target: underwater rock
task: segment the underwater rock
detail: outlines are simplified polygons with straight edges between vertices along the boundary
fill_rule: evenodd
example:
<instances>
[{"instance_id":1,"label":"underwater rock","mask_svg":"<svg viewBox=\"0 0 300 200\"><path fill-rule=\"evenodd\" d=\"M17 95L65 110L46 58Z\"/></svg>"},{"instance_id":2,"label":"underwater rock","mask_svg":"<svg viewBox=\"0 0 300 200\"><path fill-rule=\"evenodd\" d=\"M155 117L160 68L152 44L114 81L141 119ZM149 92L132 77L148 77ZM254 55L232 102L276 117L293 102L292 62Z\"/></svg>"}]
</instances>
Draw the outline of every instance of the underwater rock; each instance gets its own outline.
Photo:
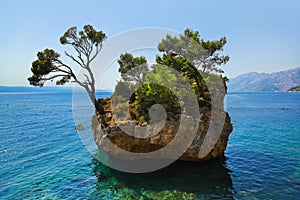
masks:
<instances>
[{"instance_id":1,"label":"underwater rock","mask_svg":"<svg viewBox=\"0 0 300 200\"><path fill-rule=\"evenodd\" d=\"M85 129L84 125L80 124L76 126L75 129L76 130L84 130Z\"/></svg>"}]
</instances>

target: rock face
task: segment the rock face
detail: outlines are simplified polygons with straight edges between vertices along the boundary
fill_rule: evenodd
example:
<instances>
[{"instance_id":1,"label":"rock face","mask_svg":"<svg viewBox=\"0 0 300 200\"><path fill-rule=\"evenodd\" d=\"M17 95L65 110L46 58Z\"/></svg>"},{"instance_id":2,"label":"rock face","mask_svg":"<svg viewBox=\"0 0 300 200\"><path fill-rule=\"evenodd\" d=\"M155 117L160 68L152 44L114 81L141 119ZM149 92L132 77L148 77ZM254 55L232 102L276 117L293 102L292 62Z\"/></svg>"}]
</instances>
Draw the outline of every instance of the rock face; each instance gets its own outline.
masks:
<instances>
[{"instance_id":1,"label":"rock face","mask_svg":"<svg viewBox=\"0 0 300 200\"><path fill-rule=\"evenodd\" d=\"M182 133L187 133L178 139L183 142L188 141L189 133L193 130L193 125L188 125L181 128L178 120L174 121L158 122L153 126L147 125L143 127L138 127L131 124L125 124L112 127L106 130L102 130L98 124L96 117L93 117L92 122L92 127L94 136L94 140L98 147L109 155L120 159L124 158L125 153L129 152L142 154L146 156L150 152L156 151L162 149L162 150L157 156L161 158L172 159L174 154L178 153L178 144L164 151L164 147L170 144L180 129ZM229 115L222 111L225 117L225 120L221 122L220 134L218 134L218 138L214 139L216 141L209 141L205 140L210 125L211 115L211 111L206 111L201 113L199 121L197 119L198 128L187 149L184 153L182 151L180 154L179 160L186 161L202 161L222 157L226 148L229 136L233 129ZM205 148L213 147L203 156L199 156L199 152L202 146ZM141 137L135 137L124 132L127 131L134 130ZM110 145L108 145L113 143L117 148L112 149ZM186 119L188 123L190 119ZM134 155L131 159L135 159ZM146 131L149 137L145 134Z\"/></svg>"}]
</instances>

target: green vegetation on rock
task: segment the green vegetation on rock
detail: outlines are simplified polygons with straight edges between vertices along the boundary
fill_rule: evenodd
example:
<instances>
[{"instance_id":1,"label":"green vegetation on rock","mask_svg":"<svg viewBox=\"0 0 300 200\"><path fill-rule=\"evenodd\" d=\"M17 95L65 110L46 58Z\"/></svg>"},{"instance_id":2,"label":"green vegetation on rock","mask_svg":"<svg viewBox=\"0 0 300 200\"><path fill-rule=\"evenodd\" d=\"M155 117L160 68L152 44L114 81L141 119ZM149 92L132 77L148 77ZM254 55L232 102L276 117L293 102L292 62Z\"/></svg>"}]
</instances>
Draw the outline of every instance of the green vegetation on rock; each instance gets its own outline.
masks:
<instances>
[{"instance_id":1,"label":"green vegetation on rock","mask_svg":"<svg viewBox=\"0 0 300 200\"><path fill-rule=\"evenodd\" d=\"M223 89L227 90L226 85L227 77L222 75L223 71L218 67L225 64L229 61L229 56L220 54L226 42L226 37L223 37L218 40L206 41L200 38L199 32L186 29L179 37L167 35L158 45L158 49L161 53L156 58L156 63L150 66L144 56L135 57L129 53L123 53L118 60L120 73L122 78L118 83L112 96L112 104L114 108L109 108L116 114L125 121L132 120L139 125L150 122L151 118L149 112L153 105L158 104L164 107L167 120L175 120L179 119L181 112L181 107L185 105L185 100L190 98L190 94L191 90L196 96L198 102L199 108L209 110L211 107L211 93L216 92L220 90L219 85L215 84L217 79L221 80ZM182 87L183 82L187 82L191 89ZM108 103L102 100L100 105L104 106ZM208 83L212 86L208 89ZM223 101L224 95L220 97ZM127 94L131 94L130 98ZM162 112L160 116L164 116ZM183 79L178 78L183 76ZM179 100L178 96L182 97Z\"/></svg>"},{"instance_id":2,"label":"green vegetation on rock","mask_svg":"<svg viewBox=\"0 0 300 200\"><path fill-rule=\"evenodd\" d=\"M300 85L298 86L296 86L289 89L288 92L300 92Z\"/></svg>"}]
</instances>

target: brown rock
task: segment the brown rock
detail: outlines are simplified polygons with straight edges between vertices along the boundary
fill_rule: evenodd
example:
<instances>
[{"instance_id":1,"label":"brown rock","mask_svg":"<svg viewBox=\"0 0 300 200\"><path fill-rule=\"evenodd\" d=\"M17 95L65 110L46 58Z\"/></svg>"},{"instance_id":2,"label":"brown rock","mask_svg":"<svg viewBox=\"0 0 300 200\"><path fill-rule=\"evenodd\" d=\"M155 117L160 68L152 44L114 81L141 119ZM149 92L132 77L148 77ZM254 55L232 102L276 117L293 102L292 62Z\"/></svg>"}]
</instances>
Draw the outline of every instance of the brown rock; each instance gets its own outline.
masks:
<instances>
[{"instance_id":1,"label":"brown rock","mask_svg":"<svg viewBox=\"0 0 300 200\"><path fill-rule=\"evenodd\" d=\"M162 149L173 141L180 127L180 121L166 121L164 126L158 124L158 127L163 127L157 134L157 128L150 125L139 127L130 123L114 126L109 132L101 129L97 122L96 117L93 117L92 124L94 140L98 147L100 148L109 155L120 159L124 158L124 154L127 152L140 153L145 153L145 157L148 153ZM180 156L179 160L188 161L199 161L212 159L222 157L226 149L229 135L233 130L230 118L227 112L225 115L225 120L214 122L218 125L219 124L221 133L217 134L218 138L212 138L206 139L209 128L212 115L211 111L203 111L198 122L198 128L194 138L189 140L189 133L193 130L194 124L187 125L182 128L182 132L187 134L181 134L179 140L183 142L187 141L192 141L186 151ZM178 149L176 145L166 150L161 151L158 157L167 159L173 157L174 152L178 153ZM128 130L135 134L136 137L126 134L124 130ZM118 148L112 150L109 145L110 142L116 145ZM202 156L198 153L202 150L206 156ZM188 117L185 119L187 124L191 121ZM214 130L219 131L213 128L211 134ZM205 151L209 151L206 154Z\"/></svg>"}]
</instances>

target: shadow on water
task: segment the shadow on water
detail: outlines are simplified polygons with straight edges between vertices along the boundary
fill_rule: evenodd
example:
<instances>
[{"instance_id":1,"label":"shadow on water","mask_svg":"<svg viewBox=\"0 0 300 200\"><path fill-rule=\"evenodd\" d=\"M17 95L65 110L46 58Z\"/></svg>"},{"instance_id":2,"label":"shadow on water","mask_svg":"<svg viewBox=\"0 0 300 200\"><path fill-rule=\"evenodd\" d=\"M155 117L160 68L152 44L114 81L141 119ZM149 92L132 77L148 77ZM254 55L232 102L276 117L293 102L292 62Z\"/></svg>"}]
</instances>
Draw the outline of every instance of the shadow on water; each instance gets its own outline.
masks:
<instances>
[{"instance_id":1,"label":"shadow on water","mask_svg":"<svg viewBox=\"0 0 300 200\"><path fill-rule=\"evenodd\" d=\"M195 197L208 197L212 198L211 194L215 194L215 198L232 199L234 192L231 177L231 173L226 165L227 157L198 163L177 161L162 169L152 172L139 174L127 173L118 171L105 166L95 158L92 159L92 167L94 175L98 178L98 190L102 190L101 194L103 194L103 190L109 189L115 191L111 193L118 193L122 190L130 190L134 193L135 198L143 196L144 199L152 199L144 195L143 191L151 191L153 195L158 195L162 193L170 192L191 194ZM109 182L109 185L105 184Z\"/></svg>"}]
</instances>

